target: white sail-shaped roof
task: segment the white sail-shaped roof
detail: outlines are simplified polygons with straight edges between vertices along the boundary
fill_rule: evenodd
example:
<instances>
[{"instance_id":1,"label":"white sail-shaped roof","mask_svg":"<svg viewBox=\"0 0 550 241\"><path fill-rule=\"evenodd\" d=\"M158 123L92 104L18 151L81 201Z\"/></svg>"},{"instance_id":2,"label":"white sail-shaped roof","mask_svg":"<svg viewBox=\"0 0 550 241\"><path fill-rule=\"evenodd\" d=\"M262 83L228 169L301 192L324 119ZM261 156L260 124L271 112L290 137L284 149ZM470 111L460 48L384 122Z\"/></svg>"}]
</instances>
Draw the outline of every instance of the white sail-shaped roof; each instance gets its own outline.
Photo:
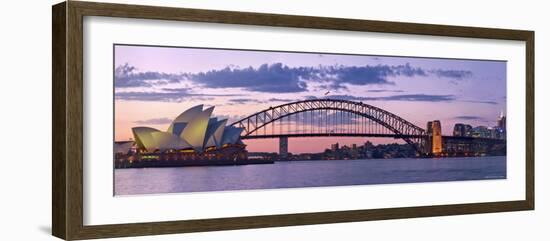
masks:
<instances>
[{"instance_id":1,"label":"white sail-shaped roof","mask_svg":"<svg viewBox=\"0 0 550 241\"><path fill-rule=\"evenodd\" d=\"M174 123L169 127L170 131L167 131L167 132L177 136L180 136L182 131L184 130L188 123L178 122L180 123Z\"/></svg>"},{"instance_id":2,"label":"white sail-shaped roof","mask_svg":"<svg viewBox=\"0 0 550 241\"><path fill-rule=\"evenodd\" d=\"M215 123L209 124L206 135L205 140L206 140L205 147L211 147L213 146L220 147L222 146L222 142L223 134L225 129L225 125L227 121L227 119L223 120L217 121Z\"/></svg>"},{"instance_id":3,"label":"white sail-shaped roof","mask_svg":"<svg viewBox=\"0 0 550 241\"><path fill-rule=\"evenodd\" d=\"M177 135L181 135L181 132L184 128L179 129L180 128L174 128L175 123L187 123L189 122L198 115L202 112L203 106L204 105L197 105L187 110L182 113L175 119L174 120L168 128L167 132ZM175 129L178 129L178 133L175 132Z\"/></svg>"},{"instance_id":4,"label":"white sail-shaped roof","mask_svg":"<svg viewBox=\"0 0 550 241\"><path fill-rule=\"evenodd\" d=\"M213 114L214 107L207 108L203 111L203 105L197 105L179 115L172 123L166 132L163 132L153 128L145 127L138 127L132 128L136 145L140 149L149 152L153 152L157 150L163 151L172 149L179 150L191 148L201 153L207 147L215 147L219 148L226 144L243 144L240 140L240 134L244 129L231 126L226 127L227 119L221 120L209 117ZM120 149L129 150L130 147L120 146ZM118 150L118 145L114 150Z\"/></svg>"},{"instance_id":5,"label":"white sail-shaped roof","mask_svg":"<svg viewBox=\"0 0 550 241\"><path fill-rule=\"evenodd\" d=\"M202 151L204 146L204 141L210 117L213 111L214 107L209 107L211 108L206 109L200 113L195 116L191 121L189 121L185 128L179 136L186 141L197 151Z\"/></svg>"},{"instance_id":6,"label":"white sail-shaped roof","mask_svg":"<svg viewBox=\"0 0 550 241\"><path fill-rule=\"evenodd\" d=\"M152 134L156 132L161 132L158 130L153 128L147 127L134 127L132 129L136 143L139 147L145 149L149 152L152 152L158 149L158 144Z\"/></svg>"},{"instance_id":7,"label":"white sail-shaped roof","mask_svg":"<svg viewBox=\"0 0 550 241\"><path fill-rule=\"evenodd\" d=\"M167 132L153 132L152 135L157 144L159 150L163 151L173 149L184 149L189 148L192 146L179 137Z\"/></svg>"},{"instance_id":8,"label":"white sail-shaped roof","mask_svg":"<svg viewBox=\"0 0 550 241\"><path fill-rule=\"evenodd\" d=\"M245 129L231 126L227 126L224 131L222 141L222 145L229 144L235 144L240 140L240 136L241 132Z\"/></svg>"}]
</instances>

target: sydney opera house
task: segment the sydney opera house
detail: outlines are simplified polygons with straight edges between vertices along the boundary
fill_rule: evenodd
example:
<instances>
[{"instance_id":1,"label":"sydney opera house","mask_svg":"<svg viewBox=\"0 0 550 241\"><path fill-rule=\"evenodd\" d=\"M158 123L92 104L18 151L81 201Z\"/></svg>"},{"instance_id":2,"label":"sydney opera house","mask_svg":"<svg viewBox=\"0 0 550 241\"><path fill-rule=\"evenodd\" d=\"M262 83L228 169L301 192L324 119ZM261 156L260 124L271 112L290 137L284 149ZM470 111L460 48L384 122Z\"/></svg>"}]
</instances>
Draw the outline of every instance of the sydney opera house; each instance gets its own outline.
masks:
<instances>
[{"instance_id":1,"label":"sydney opera house","mask_svg":"<svg viewBox=\"0 0 550 241\"><path fill-rule=\"evenodd\" d=\"M203 109L203 105L199 105L186 110L174 119L166 131L162 131L148 127L132 127L134 141L115 143L115 167L148 166L178 166L204 164L228 164L233 162L244 161L248 158L244 143L240 140L240 134L244 129L226 125L227 119L211 118L214 107Z\"/></svg>"}]
</instances>

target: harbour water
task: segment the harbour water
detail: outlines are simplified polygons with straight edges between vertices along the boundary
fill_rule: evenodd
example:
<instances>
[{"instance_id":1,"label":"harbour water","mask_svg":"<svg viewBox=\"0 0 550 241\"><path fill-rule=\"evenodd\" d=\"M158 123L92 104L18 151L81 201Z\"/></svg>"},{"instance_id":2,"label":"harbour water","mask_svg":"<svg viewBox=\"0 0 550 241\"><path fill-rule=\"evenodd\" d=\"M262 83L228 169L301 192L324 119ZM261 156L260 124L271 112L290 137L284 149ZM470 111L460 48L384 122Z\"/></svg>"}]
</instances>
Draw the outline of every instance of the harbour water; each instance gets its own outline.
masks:
<instances>
[{"instance_id":1,"label":"harbour water","mask_svg":"<svg viewBox=\"0 0 550 241\"><path fill-rule=\"evenodd\" d=\"M436 158L424 158L412 159L408 158L390 159L312 161L300 161L278 162L271 164L267 164L232 166L208 166L161 168L142 168L114 169L115 184L115 195L124 195L166 193L239 190L308 187L383 184L452 181L502 179L506 179L506 156L489 156L487 157Z\"/></svg>"}]
</instances>

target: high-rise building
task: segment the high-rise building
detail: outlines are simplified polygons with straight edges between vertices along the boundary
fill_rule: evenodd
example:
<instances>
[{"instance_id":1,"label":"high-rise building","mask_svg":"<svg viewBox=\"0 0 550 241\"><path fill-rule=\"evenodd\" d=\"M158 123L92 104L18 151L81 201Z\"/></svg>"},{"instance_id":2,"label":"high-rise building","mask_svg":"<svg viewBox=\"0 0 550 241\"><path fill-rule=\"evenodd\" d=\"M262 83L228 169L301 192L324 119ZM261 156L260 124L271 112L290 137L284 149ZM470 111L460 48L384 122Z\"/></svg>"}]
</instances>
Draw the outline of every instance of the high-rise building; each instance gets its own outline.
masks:
<instances>
[{"instance_id":1,"label":"high-rise building","mask_svg":"<svg viewBox=\"0 0 550 241\"><path fill-rule=\"evenodd\" d=\"M334 153L335 152L339 150L339 143L334 143L336 144L331 144L331 149Z\"/></svg>"},{"instance_id":2,"label":"high-rise building","mask_svg":"<svg viewBox=\"0 0 550 241\"><path fill-rule=\"evenodd\" d=\"M505 131L506 131L506 117L502 111L499 118L497 121L497 126L501 129Z\"/></svg>"},{"instance_id":3,"label":"high-rise building","mask_svg":"<svg viewBox=\"0 0 550 241\"><path fill-rule=\"evenodd\" d=\"M472 126L468 124L458 123L456 124L455 125L453 131L453 136L465 137L469 137L472 136L473 132L472 131Z\"/></svg>"},{"instance_id":4,"label":"high-rise building","mask_svg":"<svg viewBox=\"0 0 550 241\"><path fill-rule=\"evenodd\" d=\"M456 123L454 126L453 132L453 136L465 136L465 124L460 123Z\"/></svg>"},{"instance_id":5,"label":"high-rise building","mask_svg":"<svg viewBox=\"0 0 550 241\"><path fill-rule=\"evenodd\" d=\"M464 131L465 135L463 136L471 137L472 135L472 126L468 124L466 124L465 127L465 133Z\"/></svg>"},{"instance_id":6,"label":"high-rise building","mask_svg":"<svg viewBox=\"0 0 550 241\"><path fill-rule=\"evenodd\" d=\"M453 130L453 136L466 137L471 136L472 134L472 126L467 124L460 123L456 123Z\"/></svg>"}]
</instances>

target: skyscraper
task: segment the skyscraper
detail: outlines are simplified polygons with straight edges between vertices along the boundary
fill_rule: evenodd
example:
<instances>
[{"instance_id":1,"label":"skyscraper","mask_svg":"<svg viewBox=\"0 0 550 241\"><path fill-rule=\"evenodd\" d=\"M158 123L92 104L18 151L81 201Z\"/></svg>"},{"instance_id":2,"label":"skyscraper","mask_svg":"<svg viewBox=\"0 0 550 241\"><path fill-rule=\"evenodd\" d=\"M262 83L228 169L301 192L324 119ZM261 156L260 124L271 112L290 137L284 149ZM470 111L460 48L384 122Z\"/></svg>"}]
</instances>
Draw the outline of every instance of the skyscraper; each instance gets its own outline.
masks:
<instances>
[{"instance_id":1,"label":"skyscraper","mask_svg":"<svg viewBox=\"0 0 550 241\"><path fill-rule=\"evenodd\" d=\"M453 136L458 136L462 137L471 136L472 128L472 126L467 124L460 123L456 123L453 130Z\"/></svg>"},{"instance_id":2,"label":"skyscraper","mask_svg":"<svg viewBox=\"0 0 550 241\"><path fill-rule=\"evenodd\" d=\"M500 128L505 131L506 129L506 117L502 111L499 118L497 121L497 126Z\"/></svg>"},{"instance_id":3,"label":"skyscraper","mask_svg":"<svg viewBox=\"0 0 550 241\"><path fill-rule=\"evenodd\" d=\"M456 123L454 126L453 132L453 136L464 136L465 134L465 125L461 123Z\"/></svg>"}]
</instances>

